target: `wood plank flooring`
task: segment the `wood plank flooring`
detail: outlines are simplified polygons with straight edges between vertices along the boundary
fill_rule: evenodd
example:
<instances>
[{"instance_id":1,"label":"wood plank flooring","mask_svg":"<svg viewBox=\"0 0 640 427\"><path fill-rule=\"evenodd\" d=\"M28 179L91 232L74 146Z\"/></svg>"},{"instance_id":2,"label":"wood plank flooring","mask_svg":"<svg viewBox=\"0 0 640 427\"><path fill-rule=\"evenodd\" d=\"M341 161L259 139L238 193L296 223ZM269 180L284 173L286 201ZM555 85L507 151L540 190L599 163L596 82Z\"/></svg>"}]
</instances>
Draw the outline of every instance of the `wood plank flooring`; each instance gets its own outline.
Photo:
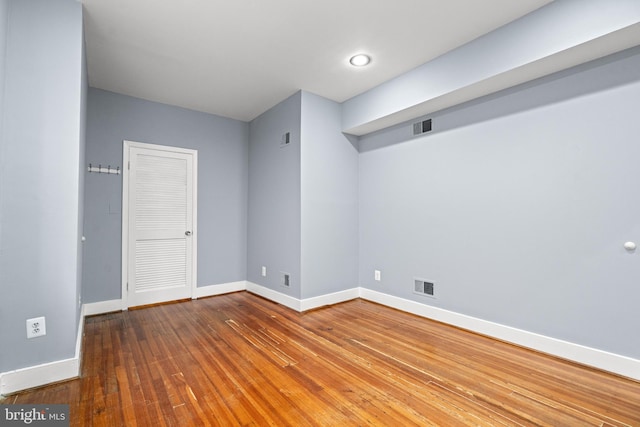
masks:
<instances>
[{"instance_id":1,"label":"wood plank flooring","mask_svg":"<svg viewBox=\"0 0 640 427\"><path fill-rule=\"evenodd\" d=\"M300 314L246 292L87 318L84 332L82 378L10 396L1 403L70 403L71 426L186 426L190 425L251 426L459 426L640 426L640 387L639 383L514 346L362 300L356 300Z\"/></svg>"}]
</instances>

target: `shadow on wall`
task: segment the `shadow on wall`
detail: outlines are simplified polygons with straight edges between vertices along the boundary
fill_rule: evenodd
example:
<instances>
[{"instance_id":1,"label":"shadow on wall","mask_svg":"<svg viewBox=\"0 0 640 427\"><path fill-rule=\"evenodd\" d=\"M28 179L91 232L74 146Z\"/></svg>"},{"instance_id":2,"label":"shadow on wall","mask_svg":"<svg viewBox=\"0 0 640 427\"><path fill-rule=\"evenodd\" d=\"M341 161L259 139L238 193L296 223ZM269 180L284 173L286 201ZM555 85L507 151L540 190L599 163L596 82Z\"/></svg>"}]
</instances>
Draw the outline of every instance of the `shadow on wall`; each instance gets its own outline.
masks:
<instances>
[{"instance_id":1,"label":"shadow on wall","mask_svg":"<svg viewBox=\"0 0 640 427\"><path fill-rule=\"evenodd\" d=\"M628 84L639 80L633 73L624 72L625 68L640 69L640 61L637 56L640 51L640 47L635 47L615 54L525 83L449 108L363 136L359 138L359 152L366 152L409 141L415 138L412 132L413 123L430 118L433 122L433 131L419 136L423 138L431 134L447 131L556 103L579 96L598 92ZM625 61L627 66L611 68L603 73L601 68L616 61ZM492 103L492 101L507 96L511 97L508 103ZM572 84L569 86L564 83L567 76L572 76ZM545 86L541 91L541 86Z\"/></svg>"}]
</instances>

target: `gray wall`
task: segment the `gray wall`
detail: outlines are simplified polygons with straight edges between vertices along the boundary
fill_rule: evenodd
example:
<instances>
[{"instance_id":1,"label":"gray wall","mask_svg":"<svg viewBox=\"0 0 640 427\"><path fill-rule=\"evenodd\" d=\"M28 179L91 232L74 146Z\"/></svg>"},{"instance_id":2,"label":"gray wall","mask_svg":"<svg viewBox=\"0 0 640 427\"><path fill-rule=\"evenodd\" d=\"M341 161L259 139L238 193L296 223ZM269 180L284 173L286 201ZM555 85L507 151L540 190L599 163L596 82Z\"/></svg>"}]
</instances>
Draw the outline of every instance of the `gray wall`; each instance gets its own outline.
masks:
<instances>
[{"instance_id":1,"label":"gray wall","mask_svg":"<svg viewBox=\"0 0 640 427\"><path fill-rule=\"evenodd\" d=\"M247 280L297 298L301 295L300 284L301 218L300 138L301 92L298 92L253 120L250 124L249 167L249 194ZM280 272L289 273L291 282L289 289L280 285ZM290 132L291 138L290 144L284 148L280 147L281 138L286 132ZM267 277L261 277L261 266L267 266Z\"/></svg>"},{"instance_id":2,"label":"gray wall","mask_svg":"<svg viewBox=\"0 0 640 427\"><path fill-rule=\"evenodd\" d=\"M301 298L307 298L358 287L358 150L341 131L341 105L332 101L307 92L302 92L301 137L301 259L302 278Z\"/></svg>"},{"instance_id":3,"label":"gray wall","mask_svg":"<svg viewBox=\"0 0 640 427\"><path fill-rule=\"evenodd\" d=\"M360 282L364 287L483 319L634 358L640 358L640 341L636 339L640 316L637 304L640 299L640 265L637 252L629 253L622 248L625 241L640 241L640 199L638 195L640 147L638 143L640 100L640 51L636 49L466 105L433 115L433 133L411 139L409 125L383 131L360 139ZM436 282L436 299L412 294L415 276ZM382 282L373 281L374 269L382 270Z\"/></svg>"},{"instance_id":4,"label":"gray wall","mask_svg":"<svg viewBox=\"0 0 640 427\"><path fill-rule=\"evenodd\" d=\"M122 167L123 140L198 149L198 262L197 285L204 286L238 281L246 279L246 252L248 123L90 88L88 100L87 139L86 162L95 165ZM85 195L85 241L83 284L83 303L94 302L121 298L121 213L122 175L87 173Z\"/></svg>"},{"instance_id":5,"label":"gray wall","mask_svg":"<svg viewBox=\"0 0 640 427\"><path fill-rule=\"evenodd\" d=\"M6 49L8 29L9 0L0 0L0 172L2 171L5 157L4 150L4 132L3 127L4 113L4 97L5 75L6 53ZM0 236L2 235L2 219L3 209L1 209L3 205L3 192L0 190ZM2 173L0 173L0 189L3 189L2 178Z\"/></svg>"},{"instance_id":6,"label":"gray wall","mask_svg":"<svg viewBox=\"0 0 640 427\"><path fill-rule=\"evenodd\" d=\"M4 97L5 65L6 59L6 46L8 27L9 0L0 0L0 111L3 111L2 104ZM2 114L0 114L0 139L2 135Z\"/></svg>"},{"instance_id":7,"label":"gray wall","mask_svg":"<svg viewBox=\"0 0 640 427\"><path fill-rule=\"evenodd\" d=\"M82 141L81 135L82 105L82 5L73 0L10 1L5 66L1 179L0 278L2 297L0 301L0 372L73 357L75 350L78 309L78 282L80 203L79 194L81 186L78 170ZM46 316L46 336L28 340L26 336L26 318Z\"/></svg>"}]
</instances>

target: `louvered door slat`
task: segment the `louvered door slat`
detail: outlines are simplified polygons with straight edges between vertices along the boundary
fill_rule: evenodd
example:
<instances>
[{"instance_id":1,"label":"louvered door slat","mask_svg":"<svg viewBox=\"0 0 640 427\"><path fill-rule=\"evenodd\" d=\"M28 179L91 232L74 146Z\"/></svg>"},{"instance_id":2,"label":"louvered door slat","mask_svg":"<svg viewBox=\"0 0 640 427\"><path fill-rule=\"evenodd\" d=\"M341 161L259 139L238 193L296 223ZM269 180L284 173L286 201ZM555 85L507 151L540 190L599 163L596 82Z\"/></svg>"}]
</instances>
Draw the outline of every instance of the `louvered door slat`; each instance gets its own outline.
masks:
<instances>
[{"instance_id":1,"label":"louvered door slat","mask_svg":"<svg viewBox=\"0 0 640 427\"><path fill-rule=\"evenodd\" d=\"M141 155L137 156L136 169L136 227L141 230L168 229L187 230L187 172L186 159L166 158L155 155Z\"/></svg>"},{"instance_id":2,"label":"louvered door slat","mask_svg":"<svg viewBox=\"0 0 640 427\"><path fill-rule=\"evenodd\" d=\"M186 265L186 248L185 239L170 239L168 240L158 240L138 241L136 244L136 279L135 281L136 291L157 289L159 288L187 286Z\"/></svg>"}]
</instances>

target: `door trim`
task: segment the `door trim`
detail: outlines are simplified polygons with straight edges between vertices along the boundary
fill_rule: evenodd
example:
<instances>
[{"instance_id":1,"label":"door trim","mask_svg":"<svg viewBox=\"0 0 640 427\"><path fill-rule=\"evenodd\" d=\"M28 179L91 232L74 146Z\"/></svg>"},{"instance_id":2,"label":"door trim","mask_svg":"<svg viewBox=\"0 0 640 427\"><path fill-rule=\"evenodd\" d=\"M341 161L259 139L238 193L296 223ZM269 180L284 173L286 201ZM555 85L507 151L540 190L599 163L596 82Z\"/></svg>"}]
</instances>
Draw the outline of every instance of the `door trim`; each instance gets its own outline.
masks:
<instances>
[{"instance_id":1,"label":"door trim","mask_svg":"<svg viewBox=\"0 0 640 427\"><path fill-rule=\"evenodd\" d=\"M124 140L123 143L123 164L122 168L123 172L122 189L122 216L121 220L122 234L121 283L121 302L122 310L128 310L128 292L127 288L128 274L129 210L129 172L130 148L142 148L176 153L191 154L193 159L192 169L193 173L193 184L192 219L193 223L191 240L192 244L192 272L191 299L195 298L197 285L197 238L198 234L197 229L197 191L198 173L197 150Z\"/></svg>"}]
</instances>

